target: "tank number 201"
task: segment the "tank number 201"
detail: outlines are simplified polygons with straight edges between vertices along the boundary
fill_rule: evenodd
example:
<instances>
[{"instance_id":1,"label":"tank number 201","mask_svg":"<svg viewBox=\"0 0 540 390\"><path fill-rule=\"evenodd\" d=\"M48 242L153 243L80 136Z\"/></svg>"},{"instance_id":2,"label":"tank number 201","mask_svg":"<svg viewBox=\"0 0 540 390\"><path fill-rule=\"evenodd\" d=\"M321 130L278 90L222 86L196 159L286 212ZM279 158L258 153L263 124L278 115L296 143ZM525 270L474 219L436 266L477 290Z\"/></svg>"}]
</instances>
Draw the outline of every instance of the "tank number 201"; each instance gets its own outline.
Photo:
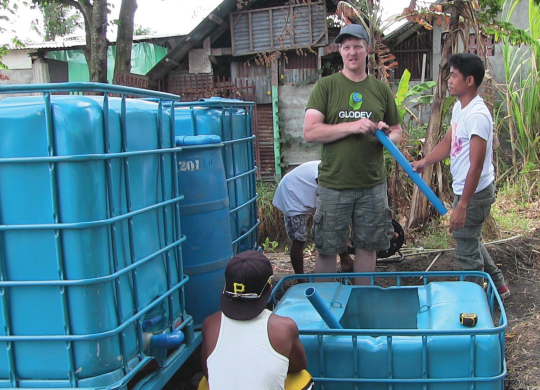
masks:
<instances>
[{"instance_id":1,"label":"tank number 201","mask_svg":"<svg viewBox=\"0 0 540 390\"><path fill-rule=\"evenodd\" d=\"M196 159L196 160L178 161L179 166L179 170L182 171L196 171L202 169L201 165L200 160Z\"/></svg>"}]
</instances>

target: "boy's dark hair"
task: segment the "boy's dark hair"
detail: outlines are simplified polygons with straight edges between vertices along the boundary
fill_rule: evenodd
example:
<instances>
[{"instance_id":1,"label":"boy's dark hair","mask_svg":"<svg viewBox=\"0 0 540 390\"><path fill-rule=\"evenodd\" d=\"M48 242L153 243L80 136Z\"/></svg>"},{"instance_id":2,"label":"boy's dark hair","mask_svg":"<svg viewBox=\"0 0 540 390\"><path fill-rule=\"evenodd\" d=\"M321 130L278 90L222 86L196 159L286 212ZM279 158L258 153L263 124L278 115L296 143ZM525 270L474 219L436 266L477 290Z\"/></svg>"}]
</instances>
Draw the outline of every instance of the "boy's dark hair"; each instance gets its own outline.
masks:
<instances>
[{"instance_id":1,"label":"boy's dark hair","mask_svg":"<svg viewBox=\"0 0 540 390\"><path fill-rule=\"evenodd\" d=\"M483 62L480 57L474 54L468 53L459 53L451 56L448 61L450 66L458 70L462 74L464 78L471 76L473 77L477 88L481 85L485 74L485 67Z\"/></svg>"}]
</instances>

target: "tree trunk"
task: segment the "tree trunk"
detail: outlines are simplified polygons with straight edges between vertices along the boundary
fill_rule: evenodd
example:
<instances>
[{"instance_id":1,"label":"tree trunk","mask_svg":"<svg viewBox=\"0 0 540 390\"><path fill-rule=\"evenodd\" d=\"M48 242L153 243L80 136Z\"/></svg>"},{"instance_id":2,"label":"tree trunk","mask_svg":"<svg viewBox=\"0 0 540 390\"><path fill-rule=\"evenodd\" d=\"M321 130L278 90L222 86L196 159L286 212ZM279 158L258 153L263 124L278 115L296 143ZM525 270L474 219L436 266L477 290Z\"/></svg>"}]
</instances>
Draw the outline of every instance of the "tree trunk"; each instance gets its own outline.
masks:
<instances>
[{"instance_id":1,"label":"tree trunk","mask_svg":"<svg viewBox=\"0 0 540 390\"><path fill-rule=\"evenodd\" d=\"M454 38L454 33L458 28L458 11L456 7L461 6L458 1L452 8L448 32L443 39L443 46L442 50L438 76L428 127L426 131L426 137L423 155L427 156L439 142L442 127L443 115L443 111L447 90L447 81L449 74L448 58L452 55L452 50ZM428 198L415 186L413 192L408 223L408 228L414 228L422 226L426 223L429 217ZM422 177L431 188L433 180L433 164L424 170Z\"/></svg>"},{"instance_id":2,"label":"tree trunk","mask_svg":"<svg viewBox=\"0 0 540 390\"><path fill-rule=\"evenodd\" d=\"M107 54L108 44L106 36L107 22L107 0L95 0L92 7L92 14L90 20L90 26L85 24L86 31L90 30L90 49L91 55L90 62L88 62L90 75L90 81L94 82L107 83Z\"/></svg>"},{"instance_id":3,"label":"tree trunk","mask_svg":"<svg viewBox=\"0 0 540 390\"><path fill-rule=\"evenodd\" d=\"M89 27L91 22L92 14L92 6L88 3L85 2L81 3L74 1L62 0L62 3L67 4L72 4L72 6L80 10L82 14L84 19L85 31L86 44L82 49L85 56L86 61L89 67L92 56L90 44L91 40L91 31Z\"/></svg>"},{"instance_id":4,"label":"tree trunk","mask_svg":"<svg viewBox=\"0 0 540 390\"><path fill-rule=\"evenodd\" d=\"M134 25L134 15L137 8L137 0L122 0L119 17L120 23L118 27L118 31L116 47L116 57L114 75L116 76L117 72L130 72L131 68L131 55L133 39Z\"/></svg>"},{"instance_id":5,"label":"tree trunk","mask_svg":"<svg viewBox=\"0 0 540 390\"><path fill-rule=\"evenodd\" d=\"M83 50L89 69L89 75L90 81L95 82L107 83L107 56L108 42L106 37L107 19L107 0L95 0L92 5L88 0L57 0L57 2L63 4L71 6L79 10L83 14L85 25L86 45Z\"/></svg>"}]
</instances>

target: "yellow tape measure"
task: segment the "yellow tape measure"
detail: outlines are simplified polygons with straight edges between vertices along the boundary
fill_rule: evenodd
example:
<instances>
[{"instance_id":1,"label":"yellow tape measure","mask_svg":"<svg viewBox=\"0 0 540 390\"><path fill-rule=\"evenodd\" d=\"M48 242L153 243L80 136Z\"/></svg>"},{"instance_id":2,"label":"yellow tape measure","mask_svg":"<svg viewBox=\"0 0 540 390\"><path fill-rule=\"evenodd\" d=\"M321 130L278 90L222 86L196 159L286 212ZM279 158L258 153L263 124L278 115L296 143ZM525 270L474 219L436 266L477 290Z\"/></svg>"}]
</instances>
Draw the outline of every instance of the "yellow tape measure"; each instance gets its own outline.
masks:
<instances>
[{"instance_id":1,"label":"yellow tape measure","mask_svg":"<svg viewBox=\"0 0 540 390\"><path fill-rule=\"evenodd\" d=\"M474 313L460 313L460 323L465 326L469 327L473 327L477 324L478 316Z\"/></svg>"}]
</instances>

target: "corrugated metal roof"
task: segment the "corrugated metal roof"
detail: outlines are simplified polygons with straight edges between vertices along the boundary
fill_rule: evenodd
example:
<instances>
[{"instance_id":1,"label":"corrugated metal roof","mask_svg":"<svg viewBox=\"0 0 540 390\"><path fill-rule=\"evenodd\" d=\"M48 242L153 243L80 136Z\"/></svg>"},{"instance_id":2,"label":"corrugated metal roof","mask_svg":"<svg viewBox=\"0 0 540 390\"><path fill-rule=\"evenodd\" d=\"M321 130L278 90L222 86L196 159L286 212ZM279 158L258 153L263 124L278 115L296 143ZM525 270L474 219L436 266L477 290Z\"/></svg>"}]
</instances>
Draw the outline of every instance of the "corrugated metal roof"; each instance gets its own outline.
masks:
<instances>
[{"instance_id":1,"label":"corrugated metal roof","mask_svg":"<svg viewBox=\"0 0 540 390\"><path fill-rule=\"evenodd\" d=\"M77 47L85 46L87 41L78 39L76 40L68 40L56 42L55 41L34 43L26 43L24 47L14 47L12 46L8 48L13 51L20 50L25 50L32 49L36 50L41 49L48 49L52 50L65 49L69 49Z\"/></svg>"},{"instance_id":2,"label":"corrugated metal roof","mask_svg":"<svg viewBox=\"0 0 540 390\"><path fill-rule=\"evenodd\" d=\"M237 9L237 0L223 0L223 2L214 9L206 18L201 21L197 27L186 36L157 64L154 67L147 75L151 81L156 81L165 77L173 67L174 67L186 57L191 49L202 46L203 41L218 29L228 27L228 23L225 20L229 13ZM247 0L244 4L245 8L258 0Z\"/></svg>"},{"instance_id":3,"label":"corrugated metal roof","mask_svg":"<svg viewBox=\"0 0 540 390\"><path fill-rule=\"evenodd\" d=\"M229 31L229 14L239 8L237 0L223 0L221 4L214 9L198 26L178 43L167 55L164 59L154 66L154 68L146 75L153 81L157 81L165 77L172 68L176 67L183 62L191 49L201 47L205 39L209 37L218 38ZM256 4L269 4L274 2L259 0L242 0L242 10L250 9ZM325 4L325 10L331 12L335 11L337 0L326 0L321 2ZM277 3L285 4L287 0L276 0ZM322 37L318 36L312 39L325 39Z\"/></svg>"},{"instance_id":4,"label":"corrugated metal roof","mask_svg":"<svg viewBox=\"0 0 540 390\"><path fill-rule=\"evenodd\" d=\"M26 43L24 47L9 47L8 45L9 50L25 50L32 49L36 50L41 49L55 50L59 50L63 49L66 50L80 47L86 45L86 40L82 37L78 37L71 39L67 39L56 41L43 42L33 43ZM133 42L140 42L156 40L167 40L177 38L184 38L186 35L163 35L146 35L136 36L133 38ZM110 43L114 44L117 40L109 40Z\"/></svg>"}]
</instances>

